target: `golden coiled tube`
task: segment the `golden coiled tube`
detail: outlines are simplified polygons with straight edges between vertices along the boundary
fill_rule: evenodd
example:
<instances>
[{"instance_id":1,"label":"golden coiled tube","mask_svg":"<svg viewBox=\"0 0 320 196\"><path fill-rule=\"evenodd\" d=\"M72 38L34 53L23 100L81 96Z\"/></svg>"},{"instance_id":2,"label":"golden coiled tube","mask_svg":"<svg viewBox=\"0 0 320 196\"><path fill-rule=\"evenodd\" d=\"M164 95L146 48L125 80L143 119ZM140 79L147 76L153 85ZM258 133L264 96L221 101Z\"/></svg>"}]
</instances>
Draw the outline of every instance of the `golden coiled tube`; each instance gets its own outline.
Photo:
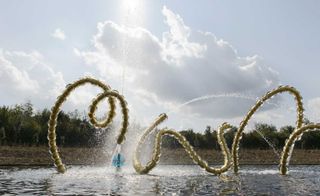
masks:
<instances>
[{"instance_id":1,"label":"golden coiled tube","mask_svg":"<svg viewBox=\"0 0 320 196\"><path fill-rule=\"evenodd\" d=\"M109 125L112 121L115 115L115 108L114 97L119 99L122 108L123 118L123 122L121 132L117 140L117 144L121 143L124 139L124 135L126 132L128 125L128 116L127 111L126 104L122 96L117 93L113 91L110 91L110 86L106 85L100 81L92 78L87 77L79 80L71 84L69 84L63 92L57 99L53 107L52 107L50 116L48 124L48 139L49 151L56 167L59 173L65 173L66 169L60 157L57 145L56 144L56 128L58 115L61 107L73 90L77 89L76 88L86 84L91 84L94 86L100 87L104 92L96 99L94 101L91 105L90 110L88 115L92 124L96 127L103 128ZM97 104L108 95L109 111L107 117L104 121L98 122L94 116L94 113L96 109Z\"/></svg>"},{"instance_id":2,"label":"golden coiled tube","mask_svg":"<svg viewBox=\"0 0 320 196\"><path fill-rule=\"evenodd\" d=\"M278 94L286 92L294 96L296 103L297 113L296 128L287 140L282 152L280 162L280 174L286 175L288 168L287 168L294 145L295 141L302 137L303 133L311 129L320 129L320 124L315 124L303 125L303 111L304 111L301 94L295 88L288 86L281 86L268 92L261 98L257 102L249 111L238 128L233 140L232 149L231 154L224 137L224 131L232 126L225 122L218 128L217 137L218 141L224 157L224 164L220 167L215 168L208 165L207 161L203 160L196 152L183 135L171 129L162 129L156 134L154 147L151 160L144 166L140 162L141 149L146 139L155 128L167 118L167 114L161 114L144 132L135 150L133 160L133 165L137 173L142 174L147 174L155 167L160 159L161 153L161 144L163 136L168 135L175 138L182 146L195 163L208 172L217 175L228 171L233 164L235 174L239 169L238 159L239 147L243 132L249 121L255 112L269 99ZM73 90L82 85L89 84L99 87L104 91L96 97L90 105L88 114L90 122L96 127L103 128L109 125L115 116L115 98L119 101L121 107L122 121L120 132L117 138L117 144L121 144L125 139L125 135L127 131L129 123L129 118L127 104L124 98L116 91L112 91L109 86L104 84L98 80L90 78L83 78L67 86L61 95L57 99L51 110L51 114L48 124L48 129L49 151L56 167L59 173L64 173L66 169L60 157L56 141L56 132L57 118L61 107ZM104 98L108 98L109 107L109 111L105 120L99 122L95 117L95 113L98 105Z\"/></svg>"},{"instance_id":3,"label":"golden coiled tube","mask_svg":"<svg viewBox=\"0 0 320 196\"><path fill-rule=\"evenodd\" d=\"M137 145L136 149L134 153L133 160L133 165L137 173L138 172L140 174L146 174L152 169L155 167L156 163L150 162L145 166L142 166L140 159L141 148L147 137L157 126L165 120L167 119L167 115L164 113L162 114L160 114L158 118L145 130Z\"/></svg>"},{"instance_id":4,"label":"golden coiled tube","mask_svg":"<svg viewBox=\"0 0 320 196\"><path fill-rule=\"evenodd\" d=\"M95 98L90 106L89 114L91 121L95 121L96 122L94 114L97 108L98 103L102 101L104 98L109 97L113 97L118 99L120 103L122 115L122 122L119 135L117 138L117 144L121 144L125 138L125 135L127 131L129 124L129 118L127 104L123 96L121 95L116 91L107 91L97 96L99 97Z\"/></svg>"},{"instance_id":5,"label":"golden coiled tube","mask_svg":"<svg viewBox=\"0 0 320 196\"><path fill-rule=\"evenodd\" d=\"M239 147L240 140L242 139L242 135L244 130L248 123L248 122L256 111L262 106L264 102L273 97L274 95L279 94L286 92L287 92L294 96L296 102L297 114L296 126L296 130L298 129L302 126L303 120L303 113L304 109L303 107L302 98L299 92L294 87L286 86L279 86L279 87L273 90L268 92L259 100L256 103L250 110L245 117L241 122L239 127L234 137L232 147L233 164L234 172L237 173L239 169L238 159Z\"/></svg>"},{"instance_id":6,"label":"golden coiled tube","mask_svg":"<svg viewBox=\"0 0 320 196\"><path fill-rule=\"evenodd\" d=\"M289 161L290 163L290 158L294 145L295 141L300 137L301 137L303 133L311 129L320 129L320 124L310 124L303 126L298 129L297 129L290 135L288 140L287 140L285 145L283 149L280 161L280 165L279 170L280 168L280 174L285 175L287 174L288 167Z\"/></svg>"},{"instance_id":7,"label":"golden coiled tube","mask_svg":"<svg viewBox=\"0 0 320 196\"><path fill-rule=\"evenodd\" d=\"M169 129L163 129L158 132L156 136L151 160L144 167L141 163L139 159L141 151L141 148L146 138L153 130L157 126L167 118L166 114L161 114L152 124L151 126L146 129L138 144L138 145L134 154L133 165L136 171L140 174L146 174L150 172L157 164L160 159L161 153L161 144L163 136L168 135L175 138L179 142L190 157L195 163L208 172L217 175L227 171L231 166L231 154L228 148L225 140L223 136L225 130L232 127L228 124L224 122L220 128L219 126L218 133L218 141L221 148L223 152L224 158L224 165L219 168L210 167L206 161L201 159L201 158L196 152L184 136L177 132Z\"/></svg>"}]
</instances>

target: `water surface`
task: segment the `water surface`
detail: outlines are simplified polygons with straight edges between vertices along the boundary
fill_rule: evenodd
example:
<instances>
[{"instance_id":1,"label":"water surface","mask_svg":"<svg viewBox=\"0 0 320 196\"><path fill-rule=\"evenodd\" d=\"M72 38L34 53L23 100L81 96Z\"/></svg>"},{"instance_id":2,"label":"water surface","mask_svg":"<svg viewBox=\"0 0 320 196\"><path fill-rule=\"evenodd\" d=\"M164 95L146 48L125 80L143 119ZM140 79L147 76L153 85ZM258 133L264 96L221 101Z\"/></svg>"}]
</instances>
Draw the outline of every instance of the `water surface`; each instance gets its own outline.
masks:
<instances>
[{"instance_id":1,"label":"water surface","mask_svg":"<svg viewBox=\"0 0 320 196\"><path fill-rule=\"evenodd\" d=\"M283 176L278 174L277 166L242 166L240 169L241 173L236 176L231 171L225 175L219 177L208 174L196 166L170 165L172 166L160 166L155 169L148 175L137 175L132 168L125 168L120 172L116 172L113 168L103 167L75 166L70 166L65 174L57 174L54 168L35 167L31 168L14 167L0 168L0 195L6 194L21 195L128 195L258 195L312 195L319 194L320 190L319 186L320 180L320 166L290 166L289 175Z\"/></svg>"}]
</instances>

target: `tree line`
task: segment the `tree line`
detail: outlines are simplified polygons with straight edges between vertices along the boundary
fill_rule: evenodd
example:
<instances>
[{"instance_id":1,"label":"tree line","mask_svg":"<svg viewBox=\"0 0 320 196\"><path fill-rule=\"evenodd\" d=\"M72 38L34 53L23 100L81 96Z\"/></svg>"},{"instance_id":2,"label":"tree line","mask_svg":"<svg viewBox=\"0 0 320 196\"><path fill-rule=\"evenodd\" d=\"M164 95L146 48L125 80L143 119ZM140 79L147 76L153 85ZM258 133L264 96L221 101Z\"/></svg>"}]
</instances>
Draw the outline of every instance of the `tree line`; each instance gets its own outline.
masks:
<instances>
[{"instance_id":1,"label":"tree line","mask_svg":"<svg viewBox=\"0 0 320 196\"><path fill-rule=\"evenodd\" d=\"M35 112L31 103L27 103L13 106L4 106L0 107L0 145L7 145L12 146L16 145L31 146L47 145L47 133L50 111L47 109ZM89 122L87 118L81 115L76 111L68 113L61 111L58 116L57 131L57 145L77 147L78 146L89 147L98 147L104 145L104 136L113 126L103 130L94 128ZM254 126L253 130L244 133L240 144L241 148L254 149L269 149L270 147L266 140L276 149L282 149L289 136L294 130L294 126L285 126L278 129L272 125L259 123ZM194 147L202 149L220 149L217 139L217 131L207 126L203 133L194 131L191 129L179 131L190 143ZM315 130L305 133L301 139L295 143L295 148L306 149L320 149L320 130ZM163 147L175 149L181 147L177 140L168 136L165 136L162 143ZM230 149L237 127L233 127L232 129L226 132L224 136Z\"/></svg>"},{"instance_id":2,"label":"tree line","mask_svg":"<svg viewBox=\"0 0 320 196\"><path fill-rule=\"evenodd\" d=\"M289 125L282 127L278 130L275 126L261 123L257 123L252 130L248 132L244 132L240 144L240 148L251 149L270 149L271 147L277 149L282 149L284 146L286 141L289 137L290 134L294 131L294 127ZM211 130L211 126L207 126L207 127L203 134L201 133L195 133L192 129L181 131L180 133L185 136L191 145L197 148L204 149L215 149L219 150L220 148L217 138L217 130ZM302 149L320 149L320 130L312 130L304 134L300 140L295 143L295 148ZM163 147L174 148L181 148L182 146L173 138L166 136L163 142ZM237 130L237 127L233 127L230 131L227 131L224 135L227 145L231 149L232 144L234 136Z\"/></svg>"},{"instance_id":3,"label":"tree line","mask_svg":"<svg viewBox=\"0 0 320 196\"><path fill-rule=\"evenodd\" d=\"M0 107L0 145L7 145L11 146L16 145L26 145L30 146L47 145L48 140L47 139L48 121L50 116L50 112L47 108L41 111L35 112L32 103L28 102L21 105L16 105L12 107L6 106ZM97 140L97 134L102 131L93 127L86 118L81 118L79 113L76 109L74 112L66 113L62 110L58 116L58 121L56 129L57 137L57 145L74 146L87 146L87 147L99 145L99 140Z\"/></svg>"}]
</instances>

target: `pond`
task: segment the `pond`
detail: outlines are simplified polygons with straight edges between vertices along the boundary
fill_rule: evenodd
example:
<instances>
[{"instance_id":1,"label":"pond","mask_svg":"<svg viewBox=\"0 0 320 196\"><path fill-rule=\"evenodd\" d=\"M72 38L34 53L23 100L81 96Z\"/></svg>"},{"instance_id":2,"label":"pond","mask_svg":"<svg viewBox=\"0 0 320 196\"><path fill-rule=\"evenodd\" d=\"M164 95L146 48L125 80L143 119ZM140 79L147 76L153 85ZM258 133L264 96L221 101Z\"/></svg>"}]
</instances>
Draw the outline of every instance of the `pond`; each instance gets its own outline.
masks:
<instances>
[{"instance_id":1,"label":"pond","mask_svg":"<svg viewBox=\"0 0 320 196\"><path fill-rule=\"evenodd\" d=\"M286 176L279 175L277 166L261 166L255 165L241 166L239 175L234 175L232 171L220 177L211 175L203 171L197 166L175 165L161 165L153 170L149 175L137 175L132 168L125 168L121 171L116 172L114 168L105 167L77 166L70 166L65 174L57 174L55 168L37 167L0 167L0 194L26 195L255 195L259 194L270 195L313 195L319 193L320 189L320 166L290 166L289 174Z\"/></svg>"}]
</instances>

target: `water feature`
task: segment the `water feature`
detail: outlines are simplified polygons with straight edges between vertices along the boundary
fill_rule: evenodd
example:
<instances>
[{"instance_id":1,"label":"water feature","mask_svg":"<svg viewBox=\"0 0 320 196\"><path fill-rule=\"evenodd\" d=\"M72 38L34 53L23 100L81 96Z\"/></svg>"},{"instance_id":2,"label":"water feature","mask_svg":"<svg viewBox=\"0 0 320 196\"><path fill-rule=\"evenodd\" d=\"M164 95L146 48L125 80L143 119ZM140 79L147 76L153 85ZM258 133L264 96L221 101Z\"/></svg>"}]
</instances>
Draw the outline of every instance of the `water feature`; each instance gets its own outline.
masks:
<instances>
[{"instance_id":1,"label":"water feature","mask_svg":"<svg viewBox=\"0 0 320 196\"><path fill-rule=\"evenodd\" d=\"M139 175L128 165L124 167L124 159L121 153L121 146L128 127L128 111L124 98L117 92L112 90L106 85L97 80L90 78L85 78L67 86L66 90L59 96L51 112L48 131L49 148L56 167L61 174L66 170L60 158L56 143L56 133L57 117L61 106L72 91L87 82L99 87L104 91L91 103L89 115L91 123L97 127L106 127L114 117L114 99L118 99L122 110L123 120L111 163L108 167L69 166L69 171L63 175L55 173L54 168L34 167L25 168L21 167L0 168L0 194L15 194L26 195L30 194L45 195L72 195L76 194L83 195L101 195L106 194L115 195L201 195L224 194L249 195L264 194L287 195L291 193L305 195L318 193L320 166L293 166L289 176L278 175L278 171L271 166L243 166L241 175L237 176L228 171L232 164L236 167L235 172L238 172L238 150L242 132L251 117L264 102L278 107L277 104L267 102L273 95L287 91L295 96L297 103L297 125L295 130L287 141L281 156L281 164L280 171L282 175L287 173L287 167L295 141L301 137L304 131L320 128L320 124L302 125L303 110L301 98L298 92L289 87L279 87L259 100L243 95L234 93L199 97L186 102L176 108L178 110L189 104L208 99L229 97L246 99L257 101L255 106L249 112L241 123L232 147L233 163L230 159L231 154L223 139L223 133L219 136L225 158L224 170L212 168L195 153L184 137L172 130L162 129L156 137L156 143L161 144L161 135L172 135L180 142L198 165L207 171L201 170L198 166L175 165L162 165L155 167L160 157L160 149L159 144L155 149L155 158L151 161L152 168L145 173L154 169L150 175ZM108 98L110 110L105 121L99 122L93 117L98 104L103 98ZM123 64L121 78L121 94L125 92L127 56L130 44L124 38L122 49L122 60ZM265 141L276 151L273 145L262 133L258 131ZM134 0L126 1L126 5L133 5ZM127 12L125 21L133 18ZM112 166L123 169L117 173ZM221 176L211 175L207 172L216 174Z\"/></svg>"},{"instance_id":2,"label":"water feature","mask_svg":"<svg viewBox=\"0 0 320 196\"><path fill-rule=\"evenodd\" d=\"M212 99L221 98L237 98L250 100L256 102L258 99L251 96L239 93L226 93L222 94L212 94L198 97L185 102L179 105L173 109L166 113L169 114L176 112L186 106L194 103ZM263 133L258 130L256 130L258 133L271 148L275 154L276 156L280 158L280 154L273 144L269 141ZM266 104L279 108L281 106L275 103L269 102L267 100ZM289 107L286 108L289 109Z\"/></svg>"},{"instance_id":3,"label":"water feature","mask_svg":"<svg viewBox=\"0 0 320 196\"><path fill-rule=\"evenodd\" d=\"M118 169L119 169L124 165L125 159L123 155L121 153L121 145L117 144L115 149L112 155L111 165L110 163L110 165L117 168Z\"/></svg>"},{"instance_id":4,"label":"water feature","mask_svg":"<svg viewBox=\"0 0 320 196\"><path fill-rule=\"evenodd\" d=\"M123 96L116 91L112 90L109 86L98 80L89 77L85 77L76 81L73 83L68 85L62 93L57 99L53 107L52 107L50 116L48 124L48 140L49 150L52 159L59 173L63 173L66 171L66 167L62 162L58 148L56 144L56 128L58 116L62 104L66 101L68 97L75 89L80 87L86 84L90 84L94 86L100 87L103 91L103 93L99 94L92 102L90 106L88 114L91 124L98 128L104 128L108 126L112 121L115 116L115 99L118 100L121 107L122 119L121 127L116 141L118 149L122 149L119 146L123 143L129 124L129 118L127 104ZM105 120L100 122L95 118L95 112L99 103L107 97L110 109Z\"/></svg>"},{"instance_id":5,"label":"water feature","mask_svg":"<svg viewBox=\"0 0 320 196\"><path fill-rule=\"evenodd\" d=\"M71 166L66 173L62 175L55 172L53 168L38 167L26 168L20 167L0 168L0 195L61 195L128 195L132 196L137 195L288 195L292 194L297 195L316 195L319 191L319 184L320 166L293 166L289 175L285 176L279 175L276 166L265 166L257 165L243 166L241 176L235 176L231 173L227 173L223 180L217 176L209 175L197 166L179 165L161 165L152 171L151 175L137 175L131 167L124 167L120 173L115 173L114 168L106 167Z\"/></svg>"},{"instance_id":6,"label":"water feature","mask_svg":"<svg viewBox=\"0 0 320 196\"><path fill-rule=\"evenodd\" d=\"M295 141L302 136L302 134L310 129L320 129L320 124L313 124L303 125L303 121L304 117L303 112L304 111L301 94L294 87L286 86L279 86L279 87L266 93L266 94L256 101L255 105L251 108L241 123L234 136L231 154L225 142L224 133L224 129L229 129L233 126L225 122L218 128L218 141L221 147L224 158L224 165L219 168L214 168L209 166L207 161L202 159L193 148L183 135L171 129L166 128L159 131L155 137L155 143L153 150L152 158L144 167L140 160L141 149L145 140L153 131L160 124L168 117L165 113L161 114L144 132L138 143L134 156L133 165L137 173L142 174L147 174L155 167L160 159L161 153L161 144L163 136L168 135L172 137L178 141L196 164L208 172L217 175L227 172L232 165L235 173L237 173L239 168L238 158L239 154L239 145L243 132L249 121L262 105L274 96L286 92L290 94L295 98L297 111L296 129L292 133L284 146L280 160L280 173L284 175L287 173L287 167L289 163ZM96 127L105 127L111 123L115 115L115 106L114 99L116 98L120 103L122 115L122 122L120 132L116 140L117 146L112 159L112 165L119 169L123 165L124 159L120 153L121 145L124 140L129 124L129 118L127 104L123 96L100 81L92 78L83 78L67 86L63 92L58 98L52 109L48 125L48 129L49 149L53 160L58 172L63 173L66 171L59 154L56 144L56 135L55 130L57 122L57 117L61 106L73 90L78 87L88 83L102 88L104 92L100 94L95 98L90 106L90 110L88 114L91 123ZM107 119L102 122L98 122L94 115L98 105L104 98L108 98L110 107ZM180 108L186 105L194 102L211 98L210 96L204 96L187 102L181 105ZM260 133L269 145L276 151L272 144ZM232 154L233 161L230 159Z\"/></svg>"},{"instance_id":7,"label":"water feature","mask_svg":"<svg viewBox=\"0 0 320 196\"><path fill-rule=\"evenodd\" d=\"M131 28L132 27L143 26L148 18L145 14L146 11L145 6L145 0L119 0L119 7L118 14L119 12L118 18L123 26ZM128 54L130 50L134 50L137 46L133 45L133 43L129 42L129 41L128 37L124 36L121 40L120 39L118 44L121 52L119 60L119 62L121 65L121 91L120 91L122 95L125 95L126 79L128 64L132 65L133 64L140 58L138 54L133 58L128 59Z\"/></svg>"},{"instance_id":8,"label":"water feature","mask_svg":"<svg viewBox=\"0 0 320 196\"><path fill-rule=\"evenodd\" d=\"M167 114L162 114L145 130L143 135L140 140L135 152L134 167L138 173L143 174L150 172L157 164L160 159L161 153L161 143L163 135L169 135L179 142L190 157L196 164L210 173L218 175L228 170L232 166L235 173L238 173L239 169L239 145L242 138L243 132L248 123L254 114L269 100L276 95L284 93L288 93L293 96L296 103L296 113L297 117L296 124L296 129L291 134L286 142L281 155L279 168L280 174L284 175L287 174L288 166L294 145L294 144L303 134L305 132L312 129L320 129L320 124L313 124L303 125L304 112L302 97L297 89L290 86L280 86L276 88L266 93L266 94L256 101L255 105L251 108L240 124L233 139L232 148L232 152L231 152L233 160L231 162L228 158L228 149L221 148L224 156L225 164L223 167L217 170L210 167L207 162L200 157L193 149L193 148L183 135L173 130L166 128L160 130L155 137L155 144L153 148L153 154L151 159L146 166L142 166L139 159L140 149L143 144L146 137L161 123L167 118ZM229 123L223 123L222 126ZM223 139L218 142L222 143ZM223 138L223 134L219 137Z\"/></svg>"},{"instance_id":9,"label":"water feature","mask_svg":"<svg viewBox=\"0 0 320 196\"><path fill-rule=\"evenodd\" d=\"M55 141L55 128L60 107L73 90L79 86L89 83L101 87L104 91L94 99L90 107L89 120L97 127L104 127L110 123L115 115L115 104L113 99L117 99L121 105L122 119L120 133L116 140L117 145L113 154L112 164L117 170L112 167L93 167L69 166L69 171L62 175L56 174L52 168L23 168L13 167L0 169L0 194L19 194L24 195L28 194L49 195L72 195L76 194L83 195L95 194L124 195L154 195L158 194L173 195L201 195L224 194L246 195L265 194L287 195L291 193L303 195L318 193L320 166L294 166L289 175L285 176L295 141L305 132L311 129L320 129L320 124L303 125L303 109L302 98L297 90L288 86L281 86L265 94L251 109L240 124L233 141L232 153L225 143L223 131L232 127L227 123L223 123L218 130L218 138L224 158L224 165L220 167L212 167L196 153L184 137L176 131L168 129L160 129L155 138L155 145L151 161L144 167L139 162L139 158L134 157L134 172L130 164L124 165L124 159L121 154L121 146L128 128L128 122L129 116L124 97L106 85L97 80L90 78L83 78L68 86L58 98L52 110L49 122L48 138L51 155L59 173L65 173L65 168L60 158ZM273 96L284 92L288 92L294 95L297 107L297 115L296 128L286 142L281 155L279 172L284 175L278 175L278 171L269 166L244 166L240 175L235 175L238 171L238 145L241 139L241 134L253 114L269 99ZM170 135L180 142L195 163L201 167L181 165L163 165L156 167L160 159L161 141L163 135ZM108 98L110 110L105 121L98 122L94 115L97 106L104 98ZM167 118L167 114L161 114L145 131L144 136L140 139L136 155L144 143L144 137L148 136L157 126ZM234 172L230 172L230 167L234 166ZM139 175L135 173L144 174L153 172L149 175Z\"/></svg>"},{"instance_id":10,"label":"water feature","mask_svg":"<svg viewBox=\"0 0 320 196\"><path fill-rule=\"evenodd\" d=\"M213 94L201 96L187 101L177 106L171 110L166 113L169 114L170 114L175 112L188 105L198 102L212 99L221 98L237 98L250 100L256 102L257 100L258 99L251 96L239 93L223 93L221 94ZM277 107L281 107L278 104L270 102L265 102L269 105Z\"/></svg>"},{"instance_id":11,"label":"water feature","mask_svg":"<svg viewBox=\"0 0 320 196\"><path fill-rule=\"evenodd\" d=\"M320 124L311 124L302 126L303 114L302 98L297 90L288 86L281 86L265 94L251 109L240 124L233 141L232 154L226 144L224 137L224 130L232 128L228 123L223 123L218 130L218 139L224 158L224 164L220 167L211 167L207 161L202 159L184 137L176 131L168 129L160 129L155 138L155 145L153 149L152 159L144 166L140 163L139 155L145 139L155 128L167 118L167 114L162 114L146 129L137 146L135 153L133 166L137 173L142 174L153 172L152 175L138 175L133 172L132 168L124 165L124 159L121 153L121 145L124 140L129 124L129 116L126 102L123 96L100 81L92 78L83 78L67 86L52 108L49 122L48 135L50 152L59 173L64 173L66 169L60 158L56 143L55 129L57 122L57 117L61 106L74 89L88 83L102 88L103 92L92 101L88 115L90 121L94 126L103 128L110 124L115 115L115 98L119 101L121 107L122 119L121 127L116 141L117 145L114 151L111 165L117 168L116 170L112 167L83 167L71 166L70 170L63 175L57 175L49 168L6 168L1 170L1 183L3 194L94 194L122 194L126 195L171 194L192 194L207 195L220 193L225 194L261 194L271 189L263 189L268 182L272 188L278 187L271 193L286 194L278 184L286 184L282 177L273 177L278 173L271 169L272 176L268 179L270 171L258 173L251 169L242 171L241 178L234 177L232 172L231 177L224 175L229 175L229 170L233 165L236 173L238 168L238 149L237 144L241 139L241 134L251 117L268 99L279 93L288 92L295 96L297 104L297 124L296 129L290 136L286 143L281 156L280 165L280 174L287 174L287 168L294 143L304 132L310 129L320 129ZM169 135L175 138L183 147L193 161L204 170L192 166L160 166L156 167L161 155L161 141L163 135ZM95 117L95 112L99 103L107 97L110 109L106 119L99 123ZM222 184L236 184L236 187L220 190L215 189ZM261 190L256 188L257 184L253 183L250 179L256 179L261 177ZM195 99L184 104L180 107L211 97L205 97ZM315 193L314 186L309 186L304 193ZM244 188L244 183L256 189ZM294 177L302 178L300 174ZM220 175L218 177L209 174ZM301 172L305 172L304 167ZM278 183L273 185L274 181Z\"/></svg>"},{"instance_id":12,"label":"water feature","mask_svg":"<svg viewBox=\"0 0 320 196\"><path fill-rule=\"evenodd\" d=\"M269 141L266 137L261 131L257 130L255 130L266 142L272 149L275 154L280 160L281 155L280 154L276 148L271 141Z\"/></svg>"}]
</instances>

